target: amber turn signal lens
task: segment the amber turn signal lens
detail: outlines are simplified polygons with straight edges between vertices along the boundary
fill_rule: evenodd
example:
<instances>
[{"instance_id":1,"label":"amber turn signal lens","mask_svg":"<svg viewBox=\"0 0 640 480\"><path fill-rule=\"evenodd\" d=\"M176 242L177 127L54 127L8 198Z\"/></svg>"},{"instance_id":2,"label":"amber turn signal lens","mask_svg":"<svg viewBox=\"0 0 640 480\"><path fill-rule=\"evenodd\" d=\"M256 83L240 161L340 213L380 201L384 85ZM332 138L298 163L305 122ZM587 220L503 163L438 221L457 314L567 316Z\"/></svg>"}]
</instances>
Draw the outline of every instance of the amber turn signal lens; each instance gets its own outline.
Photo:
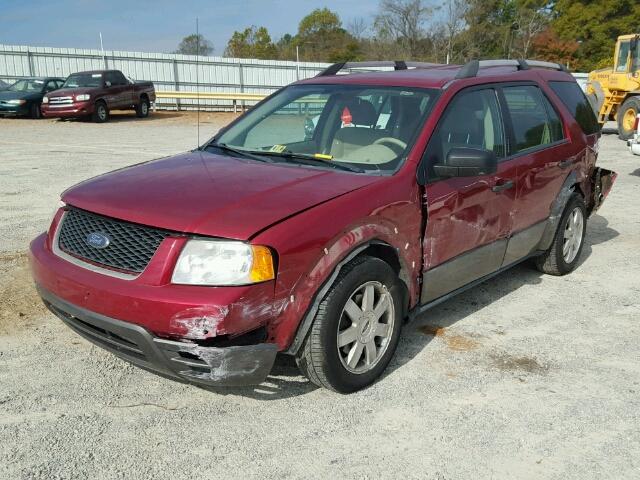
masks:
<instances>
[{"instance_id":1,"label":"amber turn signal lens","mask_svg":"<svg viewBox=\"0 0 640 480\"><path fill-rule=\"evenodd\" d=\"M252 264L249 277L252 282L260 282L273 279L275 278L274 264L272 254L269 248L264 246L255 246L251 245L252 255Z\"/></svg>"}]
</instances>

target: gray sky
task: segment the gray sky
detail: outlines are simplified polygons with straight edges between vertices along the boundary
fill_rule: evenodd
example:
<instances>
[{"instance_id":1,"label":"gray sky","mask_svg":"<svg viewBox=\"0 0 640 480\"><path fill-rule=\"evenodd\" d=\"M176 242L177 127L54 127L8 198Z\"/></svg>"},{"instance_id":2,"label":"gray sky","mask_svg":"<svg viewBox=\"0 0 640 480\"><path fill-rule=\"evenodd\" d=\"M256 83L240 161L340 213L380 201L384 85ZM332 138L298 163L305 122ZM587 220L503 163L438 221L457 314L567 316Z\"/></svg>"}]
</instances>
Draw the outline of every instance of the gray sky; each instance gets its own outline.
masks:
<instances>
[{"instance_id":1,"label":"gray sky","mask_svg":"<svg viewBox=\"0 0 640 480\"><path fill-rule=\"evenodd\" d=\"M294 34L301 18L316 8L327 7L339 14L345 26L355 17L363 17L370 21L378 7L378 0L325 0L321 2L305 0L197 0L193 1L159 0L100 0L0 0L0 16L3 20L0 30L0 43L14 45L90 48L99 48L98 32L102 32L106 49L151 52L169 52L175 49L183 37L195 32L195 17L199 17L200 33L214 43L215 50L214 55L221 55L233 31L242 29L253 24L267 27L274 40L286 33Z\"/></svg>"}]
</instances>

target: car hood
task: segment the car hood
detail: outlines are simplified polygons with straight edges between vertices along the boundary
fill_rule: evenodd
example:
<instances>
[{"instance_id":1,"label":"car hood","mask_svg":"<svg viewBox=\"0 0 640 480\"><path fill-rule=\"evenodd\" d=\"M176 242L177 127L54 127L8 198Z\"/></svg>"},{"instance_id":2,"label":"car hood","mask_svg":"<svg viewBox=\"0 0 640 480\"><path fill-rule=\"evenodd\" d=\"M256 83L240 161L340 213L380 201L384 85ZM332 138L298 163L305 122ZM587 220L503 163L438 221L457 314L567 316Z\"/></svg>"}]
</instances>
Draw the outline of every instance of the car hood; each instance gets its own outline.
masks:
<instances>
[{"instance_id":1,"label":"car hood","mask_svg":"<svg viewBox=\"0 0 640 480\"><path fill-rule=\"evenodd\" d=\"M331 199L380 180L380 177L307 167L294 164L262 163L251 160L202 152L191 152L180 155L139 164L99 176L76 185L63 193L62 200L67 204L96 213L132 222L177 231L219 237L246 240L267 227L295 214Z\"/></svg>"},{"instance_id":2,"label":"car hood","mask_svg":"<svg viewBox=\"0 0 640 480\"><path fill-rule=\"evenodd\" d=\"M53 97L70 96L84 94L88 93L89 94L98 90L103 90L98 87L79 87L77 88L63 88L59 89L49 92L46 96L49 98Z\"/></svg>"},{"instance_id":3,"label":"car hood","mask_svg":"<svg viewBox=\"0 0 640 480\"><path fill-rule=\"evenodd\" d=\"M28 92L14 91L0 90L0 100L6 101L16 99L33 100L41 98L43 96L42 93L36 92Z\"/></svg>"}]
</instances>

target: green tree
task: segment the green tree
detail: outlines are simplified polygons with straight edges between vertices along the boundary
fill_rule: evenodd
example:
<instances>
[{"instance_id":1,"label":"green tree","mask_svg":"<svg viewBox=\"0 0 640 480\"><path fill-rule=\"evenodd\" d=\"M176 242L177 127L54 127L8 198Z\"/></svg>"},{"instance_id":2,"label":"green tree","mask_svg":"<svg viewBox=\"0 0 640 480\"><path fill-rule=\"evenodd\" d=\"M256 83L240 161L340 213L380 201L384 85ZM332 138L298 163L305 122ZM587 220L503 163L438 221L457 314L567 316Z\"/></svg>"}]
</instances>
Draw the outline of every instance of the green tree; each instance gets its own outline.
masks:
<instances>
[{"instance_id":1,"label":"green tree","mask_svg":"<svg viewBox=\"0 0 640 480\"><path fill-rule=\"evenodd\" d=\"M173 53L189 55L209 56L214 50L213 44L202 35L192 34L183 38L178 47Z\"/></svg>"},{"instance_id":2,"label":"green tree","mask_svg":"<svg viewBox=\"0 0 640 480\"><path fill-rule=\"evenodd\" d=\"M228 43L225 51L225 55L230 57L245 58L270 59L274 59L278 57L277 49L272 40L266 28L262 27L251 26L241 32L235 31Z\"/></svg>"},{"instance_id":3,"label":"green tree","mask_svg":"<svg viewBox=\"0 0 640 480\"><path fill-rule=\"evenodd\" d=\"M605 60L612 57L616 39L620 35L624 34L637 33L640 26L640 2L636 0L558 0L553 7L554 18L552 25L554 30L563 41L576 41L581 44L576 54L577 58L577 65L573 68L583 71L589 71L595 68Z\"/></svg>"},{"instance_id":4,"label":"green tree","mask_svg":"<svg viewBox=\"0 0 640 480\"><path fill-rule=\"evenodd\" d=\"M301 59L312 61L324 61L335 62L359 59L359 45L356 39L345 30L338 15L326 8L322 9L316 9L302 19L299 25L298 33L294 40L294 44L299 46Z\"/></svg>"}]
</instances>

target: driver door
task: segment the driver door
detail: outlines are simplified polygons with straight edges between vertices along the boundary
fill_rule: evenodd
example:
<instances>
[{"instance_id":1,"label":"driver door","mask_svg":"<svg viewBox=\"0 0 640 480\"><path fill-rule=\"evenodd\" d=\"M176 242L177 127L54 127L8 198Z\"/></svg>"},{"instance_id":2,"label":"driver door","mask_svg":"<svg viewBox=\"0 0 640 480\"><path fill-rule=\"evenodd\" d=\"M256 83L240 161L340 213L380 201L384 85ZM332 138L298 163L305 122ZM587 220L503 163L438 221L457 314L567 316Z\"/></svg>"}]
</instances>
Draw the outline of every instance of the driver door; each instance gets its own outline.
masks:
<instances>
[{"instance_id":1,"label":"driver door","mask_svg":"<svg viewBox=\"0 0 640 480\"><path fill-rule=\"evenodd\" d=\"M423 280L421 303L428 303L497 270L501 267L512 225L511 214L514 208L517 176L514 162L506 160L506 138L500 105L495 89L486 87L465 89L454 97L441 118L425 152L422 165L427 171L426 198L427 219L424 233L423 254ZM498 159L497 173L472 177L437 178L432 165L446 163L448 151L457 147L479 148L493 151Z\"/></svg>"}]
</instances>

